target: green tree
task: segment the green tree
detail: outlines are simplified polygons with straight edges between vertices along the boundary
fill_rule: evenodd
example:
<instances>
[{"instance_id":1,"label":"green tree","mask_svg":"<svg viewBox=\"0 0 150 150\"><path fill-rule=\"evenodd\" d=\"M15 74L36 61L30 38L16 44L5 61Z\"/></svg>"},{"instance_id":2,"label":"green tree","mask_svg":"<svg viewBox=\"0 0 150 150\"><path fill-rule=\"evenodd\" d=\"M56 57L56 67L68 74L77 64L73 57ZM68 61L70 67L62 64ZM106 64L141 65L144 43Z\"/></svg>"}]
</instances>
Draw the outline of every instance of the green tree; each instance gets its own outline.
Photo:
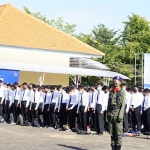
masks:
<instances>
[{"instance_id":1,"label":"green tree","mask_svg":"<svg viewBox=\"0 0 150 150\"><path fill-rule=\"evenodd\" d=\"M141 54L138 53L149 53L150 51L150 22L143 17L141 17L138 15L133 14L130 16L128 16L128 21L124 22L125 27L122 33L122 41L123 47L125 50L125 61L123 61L127 64L133 65L133 72L135 71L134 68L134 62L135 60L134 55L136 52L137 56L137 59L139 66L137 66L137 71L136 69L138 83L137 84L141 85L142 69L141 62L142 64Z\"/></svg>"},{"instance_id":2,"label":"green tree","mask_svg":"<svg viewBox=\"0 0 150 150\"><path fill-rule=\"evenodd\" d=\"M24 7L24 11L28 14L33 16L42 21L43 21L48 24L51 25L56 28L64 32L73 36L75 36L76 25L74 24L70 24L67 22L64 23L63 19L61 17L56 20L55 19L49 20L47 19L45 15L43 15L39 12L35 12L35 13L30 11L27 7Z\"/></svg>"}]
</instances>

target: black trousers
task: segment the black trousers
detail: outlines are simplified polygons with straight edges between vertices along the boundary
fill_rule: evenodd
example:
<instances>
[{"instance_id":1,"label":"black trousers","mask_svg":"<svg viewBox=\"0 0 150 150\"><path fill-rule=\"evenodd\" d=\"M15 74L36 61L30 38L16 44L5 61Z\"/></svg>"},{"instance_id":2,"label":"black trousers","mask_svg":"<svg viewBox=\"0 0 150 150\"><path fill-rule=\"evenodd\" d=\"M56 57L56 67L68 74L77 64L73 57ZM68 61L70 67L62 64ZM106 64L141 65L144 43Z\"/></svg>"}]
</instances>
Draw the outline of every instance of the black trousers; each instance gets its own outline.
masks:
<instances>
[{"instance_id":1,"label":"black trousers","mask_svg":"<svg viewBox=\"0 0 150 150\"><path fill-rule=\"evenodd\" d=\"M18 104L18 100L14 100L14 122L17 122L18 120L18 116L20 113L20 109Z\"/></svg>"},{"instance_id":2,"label":"black trousers","mask_svg":"<svg viewBox=\"0 0 150 150\"><path fill-rule=\"evenodd\" d=\"M141 113L140 115L141 109L141 105L135 108L135 114L137 125L138 132L139 131L141 131Z\"/></svg>"},{"instance_id":3,"label":"black trousers","mask_svg":"<svg viewBox=\"0 0 150 150\"><path fill-rule=\"evenodd\" d=\"M100 111L102 111L102 105L101 104L97 104L96 106L95 115L95 120L96 124L95 122L96 128L96 132L99 134L103 134L104 128L104 114L100 114Z\"/></svg>"},{"instance_id":4,"label":"black trousers","mask_svg":"<svg viewBox=\"0 0 150 150\"><path fill-rule=\"evenodd\" d=\"M28 121L31 122L32 122L32 113L30 109L31 101L29 102L28 111Z\"/></svg>"},{"instance_id":5,"label":"black trousers","mask_svg":"<svg viewBox=\"0 0 150 150\"><path fill-rule=\"evenodd\" d=\"M56 112L55 114L54 110L56 103L52 103L51 105L50 103L50 125L51 127L55 127L56 119Z\"/></svg>"},{"instance_id":6,"label":"black trousers","mask_svg":"<svg viewBox=\"0 0 150 150\"><path fill-rule=\"evenodd\" d=\"M129 123L128 118L128 114L126 114L126 111L127 105L125 105L124 120L124 132L128 132Z\"/></svg>"},{"instance_id":7,"label":"black trousers","mask_svg":"<svg viewBox=\"0 0 150 150\"><path fill-rule=\"evenodd\" d=\"M3 116L3 104L4 103L0 104L0 110L0 115ZM0 103L2 102L2 97L0 97Z\"/></svg>"},{"instance_id":8,"label":"black trousers","mask_svg":"<svg viewBox=\"0 0 150 150\"><path fill-rule=\"evenodd\" d=\"M137 123L135 113L135 111L131 111L130 113L131 121L131 126L132 130L134 130L135 132L135 127Z\"/></svg>"},{"instance_id":9,"label":"black trousers","mask_svg":"<svg viewBox=\"0 0 150 150\"><path fill-rule=\"evenodd\" d=\"M109 127L107 122L106 121L107 110L105 110L104 113L104 127L105 131L109 131Z\"/></svg>"},{"instance_id":10,"label":"black trousers","mask_svg":"<svg viewBox=\"0 0 150 150\"><path fill-rule=\"evenodd\" d=\"M28 121L28 106L26 109L26 105L27 101L22 101L21 105L22 115L24 120L27 121Z\"/></svg>"},{"instance_id":11,"label":"black trousers","mask_svg":"<svg viewBox=\"0 0 150 150\"><path fill-rule=\"evenodd\" d=\"M49 113L48 108L49 110L49 104L45 104L44 107L43 114L44 126L49 126Z\"/></svg>"},{"instance_id":12,"label":"black trousers","mask_svg":"<svg viewBox=\"0 0 150 150\"><path fill-rule=\"evenodd\" d=\"M9 122L10 118L10 108L9 107L10 101L7 100L5 106L5 110L6 122Z\"/></svg>"},{"instance_id":13,"label":"black trousers","mask_svg":"<svg viewBox=\"0 0 150 150\"><path fill-rule=\"evenodd\" d=\"M6 102L5 98L2 105L3 105L3 117L5 117L6 119L5 112L5 100Z\"/></svg>"},{"instance_id":14,"label":"black trousers","mask_svg":"<svg viewBox=\"0 0 150 150\"><path fill-rule=\"evenodd\" d=\"M150 107L146 110L147 118L147 122L148 132L150 132Z\"/></svg>"},{"instance_id":15,"label":"black trousers","mask_svg":"<svg viewBox=\"0 0 150 150\"><path fill-rule=\"evenodd\" d=\"M79 113L77 113L78 103L77 106L76 104L74 108L75 114L75 127L77 128L80 124Z\"/></svg>"},{"instance_id":16,"label":"black trousers","mask_svg":"<svg viewBox=\"0 0 150 150\"><path fill-rule=\"evenodd\" d=\"M94 109L93 111L91 107L87 113L87 125L91 125L92 128L96 127L95 126L95 114L93 113Z\"/></svg>"},{"instance_id":17,"label":"black trousers","mask_svg":"<svg viewBox=\"0 0 150 150\"><path fill-rule=\"evenodd\" d=\"M67 114L66 107L66 103L62 103L60 107L59 117L60 121L60 128L64 127L62 126L65 125L67 124Z\"/></svg>"},{"instance_id":18,"label":"black trousers","mask_svg":"<svg viewBox=\"0 0 150 150\"><path fill-rule=\"evenodd\" d=\"M80 106L79 111L79 116L82 130L85 131L87 131L87 112L84 113L85 107L86 106Z\"/></svg>"},{"instance_id":19,"label":"black trousers","mask_svg":"<svg viewBox=\"0 0 150 150\"><path fill-rule=\"evenodd\" d=\"M70 128L70 129L75 128L75 117L76 115L75 108L74 108L68 111L68 117ZM70 105L69 108L73 106L71 105Z\"/></svg>"},{"instance_id":20,"label":"black trousers","mask_svg":"<svg viewBox=\"0 0 150 150\"><path fill-rule=\"evenodd\" d=\"M38 110L35 110L37 103L33 103L31 107L31 114L32 118L31 122L34 123L34 119L37 118L38 118Z\"/></svg>"},{"instance_id":21,"label":"black trousers","mask_svg":"<svg viewBox=\"0 0 150 150\"><path fill-rule=\"evenodd\" d=\"M42 102L39 104L38 111L38 117L41 115L43 115L42 110L43 103Z\"/></svg>"},{"instance_id":22,"label":"black trousers","mask_svg":"<svg viewBox=\"0 0 150 150\"><path fill-rule=\"evenodd\" d=\"M147 115L147 111L143 111L142 114L142 122L144 126L144 129L148 131L148 122Z\"/></svg>"}]
</instances>

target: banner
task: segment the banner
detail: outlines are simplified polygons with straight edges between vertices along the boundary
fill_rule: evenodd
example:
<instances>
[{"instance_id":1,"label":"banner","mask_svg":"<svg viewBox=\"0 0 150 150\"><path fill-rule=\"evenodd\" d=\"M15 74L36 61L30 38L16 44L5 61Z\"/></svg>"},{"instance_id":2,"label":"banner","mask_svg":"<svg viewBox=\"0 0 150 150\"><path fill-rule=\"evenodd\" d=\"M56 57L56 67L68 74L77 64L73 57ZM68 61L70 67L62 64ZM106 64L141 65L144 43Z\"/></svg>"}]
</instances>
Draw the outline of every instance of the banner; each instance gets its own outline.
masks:
<instances>
[{"instance_id":1,"label":"banner","mask_svg":"<svg viewBox=\"0 0 150 150\"><path fill-rule=\"evenodd\" d=\"M19 82L20 75L20 71L8 70L0 70L0 78L3 82L4 83L8 83L13 84L15 82Z\"/></svg>"},{"instance_id":2,"label":"banner","mask_svg":"<svg viewBox=\"0 0 150 150\"><path fill-rule=\"evenodd\" d=\"M144 88L149 88L150 90L150 53L145 53L144 56Z\"/></svg>"}]
</instances>

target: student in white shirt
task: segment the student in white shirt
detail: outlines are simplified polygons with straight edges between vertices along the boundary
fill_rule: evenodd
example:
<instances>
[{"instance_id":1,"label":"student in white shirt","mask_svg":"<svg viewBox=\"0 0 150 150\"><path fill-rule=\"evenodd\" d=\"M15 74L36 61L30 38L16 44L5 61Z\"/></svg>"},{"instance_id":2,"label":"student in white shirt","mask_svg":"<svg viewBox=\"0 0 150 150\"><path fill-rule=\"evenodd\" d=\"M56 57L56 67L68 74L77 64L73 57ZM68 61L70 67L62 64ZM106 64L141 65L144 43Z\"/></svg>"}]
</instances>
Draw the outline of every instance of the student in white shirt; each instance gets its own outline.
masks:
<instances>
[{"instance_id":1,"label":"student in white shirt","mask_svg":"<svg viewBox=\"0 0 150 150\"><path fill-rule=\"evenodd\" d=\"M4 94L5 88L4 88L2 80L0 80L0 115L3 116L3 108L4 110L3 106L3 102L5 97Z\"/></svg>"},{"instance_id":2,"label":"student in white shirt","mask_svg":"<svg viewBox=\"0 0 150 150\"><path fill-rule=\"evenodd\" d=\"M32 83L30 83L28 87L28 88L30 92L30 97L28 109L28 120L31 124L32 120L32 116L30 108L31 104L31 102L34 96L34 92L33 87L34 89L34 84Z\"/></svg>"},{"instance_id":3,"label":"student in white shirt","mask_svg":"<svg viewBox=\"0 0 150 150\"><path fill-rule=\"evenodd\" d=\"M106 121L106 117L108 104L109 94L109 87L105 86L101 89L104 91L104 101L105 105L104 116L104 127L105 131L108 131L108 123Z\"/></svg>"},{"instance_id":4,"label":"student in white shirt","mask_svg":"<svg viewBox=\"0 0 150 150\"><path fill-rule=\"evenodd\" d=\"M76 110L75 109L77 98L75 93L74 95L75 91L75 87L73 86L71 87L69 88L71 89L68 89L69 96L68 97L66 109L68 113L69 122L70 128L70 129L75 128L75 120Z\"/></svg>"},{"instance_id":5,"label":"student in white shirt","mask_svg":"<svg viewBox=\"0 0 150 150\"><path fill-rule=\"evenodd\" d=\"M18 116L21 112L20 111L19 102L20 104L21 95L21 91L19 87L18 88L19 85L16 81L14 84L15 89L14 92L14 122L16 123L18 120Z\"/></svg>"},{"instance_id":6,"label":"student in white shirt","mask_svg":"<svg viewBox=\"0 0 150 150\"><path fill-rule=\"evenodd\" d=\"M93 130L95 127L95 117L94 110L95 112L94 108L96 104L98 91L95 89L97 87L95 85L91 85L90 87L91 91L89 94L89 105L87 115L88 120L87 118L87 124L92 126L91 127Z\"/></svg>"},{"instance_id":7,"label":"student in white shirt","mask_svg":"<svg viewBox=\"0 0 150 150\"><path fill-rule=\"evenodd\" d=\"M59 103L58 110L59 114L60 126L60 130L63 126L64 125L68 124L67 123L67 117L66 106L67 104L66 91L64 91L61 85L58 86L59 94Z\"/></svg>"},{"instance_id":8,"label":"student in white shirt","mask_svg":"<svg viewBox=\"0 0 150 150\"><path fill-rule=\"evenodd\" d=\"M7 91L5 91L5 108L6 122L11 123L10 120L10 113L12 113L11 109L12 111L11 107L12 109L13 100L13 94L14 94L11 88L11 84L7 84Z\"/></svg>"},{"instance_id":9,"label":"student in white shirt","mask_svg":"<svg viewBox=\"0 0 150 150\"><path fill-rule=\"evenodd\" d=\"M146 127L144 127L150 134L150 89L148 89L147 92L147 98L145 99L144 110L145 112L146 110L146 115L145 115L147 122L146 123Z\"/></svg>"},{"instance_id":10,"label":"student in white shirt","mask_svg":"<svg viewBox=\"0 0 150 150\"><path fill-rule=\"evenodd\" d=\"M38 118L38 110L40 98L40 92L38 90L39 86L34 85L33 88L34 93L33 94L33 98L32 96L30 107L32 120L31 121L32 125L34 123L34 119Z\"/></svg>"},{"instance_id":11,"label":"student in white shirt","mask_svg":"<svg viewBox=\"0 0 150 150\"><path fill-rule=\"evenodd\" d=\"M22 85L23 85L23 88L21 100L21 106L23 119L27 122L28 122L28 109L30 101L31 95L31 93L28 89L28 85L25 81Z\"/></svg>"},{"instance_id":12,"label":"student in white shirt","mask_svg":"<svg viewBox=\"0 0 150 150\"><path fill-rule=\"evenodd\" d=\"M126 96L125 103L124 119L124 132L127 133L128 132L129 124L129 120L128 122L129 118L128 117L129 111L131 100L131 89L127 88L126 89L126 84L122 84L121 87L125 92Z\"/></svg>"},{"instance_id":13,"label":"student in white shirt","mask_svg":"<svg viewBox=\"0 0 150 150\"><path fill-rule=\"evenodd\" d=\"M147 113L146 109L147 111L148 102L150 99L148 99L149 97L149 93L150 93L149 89L144 89L144 93L143 91L144 98L142 108L143 108L142 115L142 122L144 126L144 128L147 132L148 131L148 127L147 118Z\"/></svg>"},{"instance_id":14,"label":"student in white shirt","mask_svg":"<svg viewBox=\"0 0 150 150\"><path fill-rule=\"evenodd\" d=\"M56 118L57 108L58 106L59 94L57 90L57 86L51 86L50 88L51 92L52 96L51 94L50 107L50 126L51 128L55 128Z\"/></svg>"},{"instance_id":15,"label":"student in white shirt","mask_svg":"<svg viewBox=\"0 0 150 150\"><path fill-rule=\"evenodd\" d=\"M38 116L40 117L42 114L43 116L42 109L44 101L45 93L43 93L44 87L40 87L38 90L40 93L40 97L38 111Z\"/></svg>"},{"instance_id":16,"label":"student in white shirt","mask_svg":"<svg viewBox=\"0 0 150 150\"><path fill-rule=\"evenodd\" d=\"M80 85L79 88L80 93L79 97L78 108L77 113L79 113L79 117L81 125L81 127L83 131L87 131L87 111L89 102L88 93L84 90L84 86Z\"/></svg>"},{"instance_id":17,"label":"student in white shirt","mask_svg":"<svg viewBox=\"0 0 150 150\"><path fill-rule=\"evenodd\" d=\"M45 86L44 89L45 89L44 92L45 90L44 96L44 100L42 108L43 113L44 127L48 127L50 125L49 114L49 109L51 96L50 87L49 86Z\"/></svg>"},{"instance_id":18,"label":"student in white shirt","mask_svg":"<svg viewBox=\"0 0 150 150\"><path fill-rule=\"evenodd\" d=\"M104 119L105 103L105 95L103 89L102 91L103 83L99 83L98 85L97 83L97 89L98 91L96 103L94 108L95 112L96 127L96 131L99 136L103 135L104 127Z\"/></svg>"},{"instance_id":19,"label":"student in white shirt","mask_svg":"<svg viewBox=\"0 0 150 150\"><path fill-rule=\"evenodd\" d=\"M133 93L131 95L131 104L130 108L132 111L132 117L133 123L132 130L136 131L135 130L135 127L137 123L137 129L140 134L141 132L141 120L142 108L143 98L143 94L139 92L139 88L136 86L134 86Z\"/></svg>"}]
</instances>

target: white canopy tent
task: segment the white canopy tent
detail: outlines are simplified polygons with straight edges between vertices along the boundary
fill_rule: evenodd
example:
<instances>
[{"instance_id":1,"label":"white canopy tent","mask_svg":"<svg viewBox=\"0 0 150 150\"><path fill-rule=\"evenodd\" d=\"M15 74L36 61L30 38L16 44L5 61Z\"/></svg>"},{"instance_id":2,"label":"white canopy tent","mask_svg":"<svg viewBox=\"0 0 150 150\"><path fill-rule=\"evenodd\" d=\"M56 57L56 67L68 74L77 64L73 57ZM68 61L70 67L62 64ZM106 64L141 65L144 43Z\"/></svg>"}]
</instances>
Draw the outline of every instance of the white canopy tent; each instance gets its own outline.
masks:
<instances>
[{"instance_id":1,"label":"white canopy tent","mask_svg":"<svg viewBox=\"0 0 150 150\"><path fill-rule=\"evenodd\" d=\"M70 58L70 67L83 68L92 69L105 70L109 70L109 68L103 64L91 59L85 58L73 57L75 58Z\"/></svg>"},{"instance_id":2,"label":"white canopy tent","mask_svg":"<svg viewBox=\"0 0 150 150\"><path fill-rule=\"evenodd\" d=\"M50 73L67 74L80 75L91 76L108 77L120 76L124 79L129 79L129 78L121 74L115 72L102 70L89 69L77 68L69 67L53 66L46 65L34 64L23 63L11 62L0 62L0 68L2 69L17 70L24 71L35 72L39 80L41 86L43 84L44 80L45 73ZM38 71L40 74L40 76L37 75Z\"/></svg>"}]
</instances>

